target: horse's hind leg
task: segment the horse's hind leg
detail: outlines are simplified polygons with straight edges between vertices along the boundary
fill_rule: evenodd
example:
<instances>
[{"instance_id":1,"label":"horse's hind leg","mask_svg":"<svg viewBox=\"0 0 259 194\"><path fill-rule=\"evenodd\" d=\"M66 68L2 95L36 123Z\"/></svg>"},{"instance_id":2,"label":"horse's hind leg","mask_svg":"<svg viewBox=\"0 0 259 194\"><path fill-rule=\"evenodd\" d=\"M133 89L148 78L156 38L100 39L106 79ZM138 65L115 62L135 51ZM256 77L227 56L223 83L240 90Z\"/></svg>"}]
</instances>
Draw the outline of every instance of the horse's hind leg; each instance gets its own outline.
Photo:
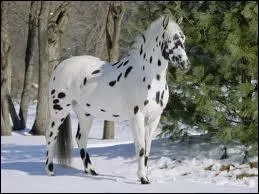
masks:
<instances>
[{"instance_id":1,"label":"horse's hind leg","mask_svg":"<svg viewBox=\"0 0 259 194\"><path fill-rule=\"evenodd\" d=\"M55 110L50 109L50 118L48 128L46 131L45 135L47 146L47 159L45 165L45 170L47 174L52 176L54 175L53 168L54 170L53 162L54 150L58 134L59 131L58 130L60 126L63 122L69 113L71 109L71 107L67 107L69 106L65 107L61 110L56 112Z\"/></svg>"},{"instance_id":2,"label":"horse's hind leg","mask_svg":"<svg viewBox=\"0 0 259 194\"><path fill-rule=\"evenodd\" d=\"M83 111L78 104L77 104L73 106L73 109L77 115L79 123L76 135L76 139L80 152L80 156L83 162L84 167L84 171L92 175L97 175L92 165L89 155L87 151L87 147L88 137L92 123L93 119L91 115L90 114Z\"/></svg>"}]
</instances>

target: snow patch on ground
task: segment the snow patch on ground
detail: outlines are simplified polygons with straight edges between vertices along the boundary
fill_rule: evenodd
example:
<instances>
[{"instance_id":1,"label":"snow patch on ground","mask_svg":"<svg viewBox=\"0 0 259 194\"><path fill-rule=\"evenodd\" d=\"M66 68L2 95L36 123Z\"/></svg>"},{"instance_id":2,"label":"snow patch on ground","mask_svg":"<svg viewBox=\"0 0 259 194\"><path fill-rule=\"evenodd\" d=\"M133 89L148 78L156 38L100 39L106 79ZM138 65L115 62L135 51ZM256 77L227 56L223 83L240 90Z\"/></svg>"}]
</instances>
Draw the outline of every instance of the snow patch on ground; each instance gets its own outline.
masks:
<instances>
[{"instance_id":1,"label":"snow patch on ground","mask_svg":"<svg viewBox=\"0 0 259 194\"><path fill-rule=\"evenodd\" d=\"M83 166L77 146L74 138L73 141L74 148L72 153L73 159L71 168L58 165L56 160L54 160L54 169L57 176L51 177L46 176L44 170L46 147L44 136L32 136L28 134L29 129L17 132L13 132L13 136L7 137L1 137L1 184L2 192L103 192L107 193L136 192L218 192L225 192L254 193L258 192L258 168L252 168L247 164L241 164L237 162L242 156L242 146L235 144L227 146L230 157L223 160L219 160L221 145L216 143L208 143L198 141L196 136L190 138L188 142L183 142L179 141L173 142L166 138L154 138L152 144L150 156L148 160L148 176L151 181L151 185L141 185L136 175L137 167L137 163L135 155L135 150L129 124L127 121L115 123L115 140L102 140L102 133L103 121L95 120L89 136L88 151L94 166L99 176L89 176L83 172ZM35 110L36 106L30 106L27 124L28 128L32 126L35 115ZM72 114L72 119L73 137L75 137L77 122L76 116ZM241 174L246 173L255 176L238 178ZM258 162L258 157L254 159Z\"/></svg>"}]
</instances>

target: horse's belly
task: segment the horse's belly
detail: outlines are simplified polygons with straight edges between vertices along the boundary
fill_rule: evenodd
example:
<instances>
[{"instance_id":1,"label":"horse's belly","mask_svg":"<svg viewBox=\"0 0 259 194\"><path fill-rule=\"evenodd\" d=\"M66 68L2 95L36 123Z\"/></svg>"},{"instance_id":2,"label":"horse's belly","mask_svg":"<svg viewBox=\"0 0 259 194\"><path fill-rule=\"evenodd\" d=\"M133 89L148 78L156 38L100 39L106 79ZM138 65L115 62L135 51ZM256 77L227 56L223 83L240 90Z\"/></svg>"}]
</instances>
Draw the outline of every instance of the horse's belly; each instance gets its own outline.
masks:
<instances>
[{"instance_id":1,"label":"horse's belly","mask_svg":"<svg viewBox=\"0 0 259 194\"><path fill-rule=\"evenodd\" d=\"M80 106L83 107L86 112L94 117L105 120L116 121L125 120L129 120L130 118L130 111L125 100L121 95L119 88L109 88L100 82L96 83L88 84L86 88L81 92L79 102L80 100Z\"/></svg>"}]
</instances>

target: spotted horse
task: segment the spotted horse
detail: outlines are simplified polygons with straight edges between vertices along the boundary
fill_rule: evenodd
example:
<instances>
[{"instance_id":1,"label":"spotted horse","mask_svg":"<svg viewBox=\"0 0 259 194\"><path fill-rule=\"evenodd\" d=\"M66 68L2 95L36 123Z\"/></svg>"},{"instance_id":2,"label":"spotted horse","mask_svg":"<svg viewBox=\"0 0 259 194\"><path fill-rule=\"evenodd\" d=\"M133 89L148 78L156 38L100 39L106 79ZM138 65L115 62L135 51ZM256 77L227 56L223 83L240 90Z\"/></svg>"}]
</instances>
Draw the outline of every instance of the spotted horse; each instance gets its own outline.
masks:
<instances>
[{"instance_id":1,"label":"spotted horse","mask_svg":"<svg viewBox=\"0 0 259 194\"><path fill-rule=\"evenodd\" d=\"M92 175L97 175L97 174L91 162L87 149L88 135L94 118L112 121L130 120L135 145L135 149L138 165L137 175L143 185L150 183L147 174L147 163L151 147L152 136L158 125L162 113L168 101L169 95L168 87L166 81L166 72L169 63L183 71L188 71L190 67L190 63L186 54L184 44L185 40L185 36L177 23L167 16L162 16L150 24L147 30L137 37L132 46L133 47L126 56L113 64L103 61L98 58L91 56L78 56L72 57L63 61L56 67L51 76L49 84L49 100L50 118L49 127L46 132L47 150L47 159L45 168L47 175L54 175L53 168L53 159L54 149L58 135L61 131L59 127L67 116L73 110L76 114L79 121L79 127L76 135L76 139L80 152L84 167L84 171ZM60 158L67 159L69 156L59 154Z\"/></svg>"}]
</instances>

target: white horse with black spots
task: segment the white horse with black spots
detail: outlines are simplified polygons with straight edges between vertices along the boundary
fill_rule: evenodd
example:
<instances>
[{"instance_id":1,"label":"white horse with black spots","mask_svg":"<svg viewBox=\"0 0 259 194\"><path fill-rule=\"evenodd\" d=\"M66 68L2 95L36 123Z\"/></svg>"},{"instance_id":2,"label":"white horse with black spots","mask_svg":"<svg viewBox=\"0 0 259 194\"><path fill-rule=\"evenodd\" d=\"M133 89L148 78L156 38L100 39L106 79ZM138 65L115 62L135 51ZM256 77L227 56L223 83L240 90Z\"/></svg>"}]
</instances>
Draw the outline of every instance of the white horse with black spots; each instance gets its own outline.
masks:
<instances>
[{"instance_id":1,"label":"white horse with black spots","mask_svg":"<svg viewBox=\"0 0 259 194\"><path fill-rule=\"evenodd\" d=\"M45 169L48 175L54 175L53 170L53 158L55 143L61 133L67 133L59 127L72 109L76 114L79 121L79 126L76 136L76 140L80 151L80 155L83 161L84 171L92 175L97 175L91 163L87 148L88 135L94 118L113 121L130 120L132 125L132 131L134 139L136 155L138 160L138 166L137 175L142 184L148 184L149 180L147 176L147 162L151 146L152 136L158 125L162 113L168 101L169 93L166 81L166 74L168 62L179 69L186 71L190 68L190 64L186 54L184 45L185 37L178 24L167 16L162 16L152 23L145 32L136 39L133 45L133 48L126 57L113 64L101 60L92 56L76 56L65 60L58 65L53 72L49 84L49 100L50 120L49 127L46 132L46 138L48 150ZM59 147L64 147L70 140L61 135L61 141L58 141ZM58 154L60 160L68 160L69 150L63 150L63 154Z\"/></svg>"}]
</instances>

